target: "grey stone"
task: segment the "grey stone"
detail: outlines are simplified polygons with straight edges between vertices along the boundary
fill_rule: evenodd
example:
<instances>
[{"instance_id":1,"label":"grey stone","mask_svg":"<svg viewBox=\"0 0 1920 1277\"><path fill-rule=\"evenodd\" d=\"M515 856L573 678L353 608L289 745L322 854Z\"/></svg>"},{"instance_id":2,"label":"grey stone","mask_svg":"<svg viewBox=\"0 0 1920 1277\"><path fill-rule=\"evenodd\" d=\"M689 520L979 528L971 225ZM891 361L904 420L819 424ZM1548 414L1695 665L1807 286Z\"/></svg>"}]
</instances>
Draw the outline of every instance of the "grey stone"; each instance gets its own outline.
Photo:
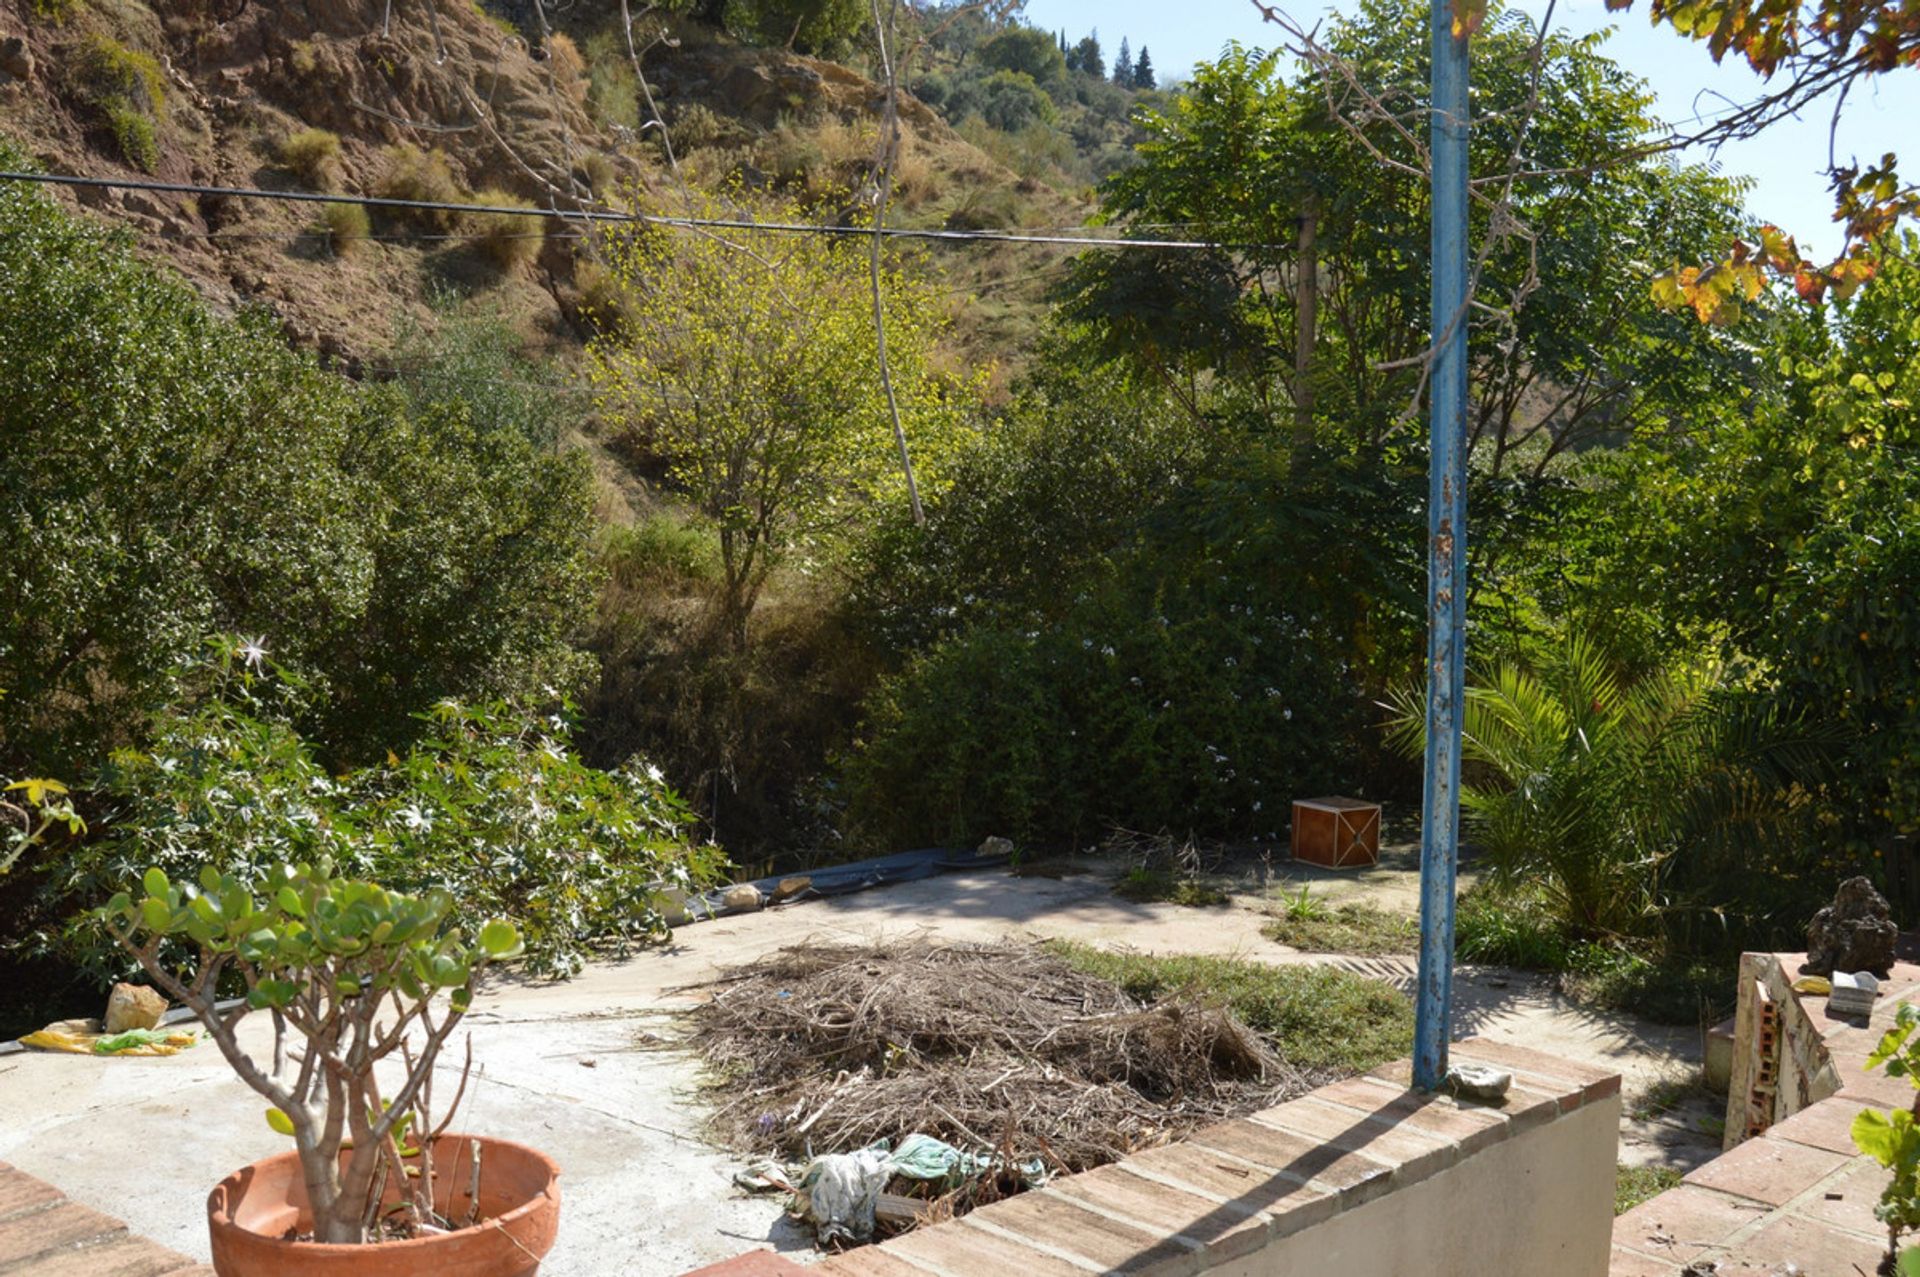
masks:
<instances>
[{"instance_id":1,"label":"grey stone","mask_svg":"<svg viewBox=\"0 0 1920 1277\"><path fill-rule=\"evenodd\" d=\"M1801 971L1830 977L1836 971L1855 972L1866 971L1885 978L1890 973L1898 927L1892 920L1890 906L1865 877L1855 877L1842 882L1831 904L1817 911L1808 928L1808 958Z\"/></svg>"},{"instance_id":2,"label":"grey stone","mask_svg":"<svg viewBox=\"0 0 1920 1277\"><path fill-rule=\"evenodd\" d=\"M978 854L983 857L1002 857L1012 855L1015 850L1015 846L1011 840L1000 836L990 836L981 843L978 849Z\"/></svg>"},{"instance_id":3,"label":"grey stone","mask_svg":"<svg viewBox=\"0 0 1920 1277\"><path fill-rule=\"evenodd\" d=\"M1444 1081L1449 1091L1457 1097L1493 1102L1502 1100L1513 1083L1512 1073L1487 1067L1460 1063L1449 1068Z\"/></svg>"}]
</instances>

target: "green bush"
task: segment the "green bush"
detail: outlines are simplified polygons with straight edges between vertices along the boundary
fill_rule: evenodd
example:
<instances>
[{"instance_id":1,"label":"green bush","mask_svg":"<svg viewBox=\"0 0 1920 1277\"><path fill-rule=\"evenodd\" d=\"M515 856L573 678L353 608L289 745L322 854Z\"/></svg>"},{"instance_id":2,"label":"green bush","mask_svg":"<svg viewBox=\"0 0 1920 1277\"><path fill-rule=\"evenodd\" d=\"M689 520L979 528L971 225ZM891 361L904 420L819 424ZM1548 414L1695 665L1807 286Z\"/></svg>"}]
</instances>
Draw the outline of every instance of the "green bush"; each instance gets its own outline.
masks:
<instances>
[{"instance_id":1,"label":"green bush","mask_svg":"<svg viewBox=\"0 0 1920 1277\"><path fill-rule=\"evenodd\" d=\"M157 166L159 157L158 128L166 113L165 76L153 55L128 47L107 36L96 33L86 38L75 56L73 75L77 93L95 112L126 162L151 173Z\"/></svg>"},{"instance_id":2,"label":"green bush","mask_svg":"<svg viewBox=\"0 0 1920 1277\"><path fill-rule=\"evenodd\" d=\"M1016 134L1034 124L1049 124L1057 117L1053 102L1031 76L1023 72L1002 70L986 78L980 86L980 114L987 124L1005 133Z\"/></svg>"},{"instance_id":3,"label":"green bush","mask_svg":"<svg viewBox=\"0 0 1920 1277\"><path fill-rule=\"evenodd\" d=\"M116 103L105 107L107 126L121 155L128 163L147 172L155 172L159 159L158 135L153 119L132 106Z\"/></svg>"},{"instance_id":4,"label":"green bush","mask_svg":"<svg viewBox=\"0 0 1920 1277\"><path fill-rule=\"evenodd\" d=\"M1182 589L1171 584L1143 607L1105 600L1091 602L1045 630L977 628L935 648L882 686L869 701L861 738L845 759L852 818L862 833L881 843L908 845L931 839L968 845L991 833L1032 841L1089 839L1110 825L1272 837L1282 828L1287 795L1325 788L1342 779L1360 708L1348 668L1312 642L1299 617L1254 593L1208 582Z\"/></svg>"},{"instance_id":5,"label":"green bush","mask_svg":"<svg viewBox=\"0 0 1920 1277\"><path fill-rule=\"evenodd\" d=\"M1520 889L1503 890L1479 885L1460 895L1455 917L1455 944L1457 956L1463 961L1516 967L1530 970L1559 971L1567 968L1572 948L1563 920L1553 913L1539 893Z\"/></svg>"},{"instance_id":6,"label":"green bush","mask_svg":"<svg viewBox=\"0 0 1920 1277\"><path fill-rule=\"evenodd\" d=\"M98 781L102 798L114 811L97 838L66 853L49 866L55 889L72 900L102 899L138 880L144 866L189 881L206 869L251 880L281 863L325 862L410 892L445 890L455 898L454 921L471 929L491 916L509 917L519 926L535 973L569 974L588 954L665 935L664 890L704 888L723 864L715 849L690 844L691 814L654 768L637 758L610 772L587 767L573 752L564 720L522 713L503 704L464 706L448 700L431 710L425 739L382 764L338 775L323 766L292 722L303 689L251 664L246 649L227 643L216 658L212 697L194 709L161 714L144 748L118 751ZM59 944L65 955L102 981L122 973L125 962L89 913L75 916Z\"/></svg>"},{"instance_id":7,"label":"green bush","mask_svg":"<svg viewBox=\"0 0 1920 1277\"><path fill-rule=\"evenodd\" d=\"M588 672L565 642L592 604L593 503L591 474L582 457L544 453L474 388L442 383L419 396L333 377L287 347L274 318L257 312L219 319L180 281L140 260L128 243L77 221L19 183L0 193L0 377L8 389L8 454L0 526L13 598L33 603L0 610L0 769L14 775L84 775L111 747L136 742L151 714L180 694L173 672L210 631L249 632L314 680L302 724L332 761L349 762L402 745L421 728L413 716L448 696L478 699L580 685Z\"/></svg>"},{"instance_id":8,"label":"green bush","mask_svg":"<svg viewBox=\"0 0 1920 1277\"><path fill-rule=\"evenodd\" d=\"M1807 853L1815 810L1811 798L1825 770L1827 743L1763 698L1743 694L1718 671L1674 666L1631 675L1593 641L1577 633L1545 649L1531 662L1503 661L1468 687L1463 715L1464 756L1476 776L1463 786L1461 802L1470 835L1484 851L1496 882L1530 884L1571 939L1633 937L1697 949L1796 919L1780 916L1802 893L1797 882L1815 869ZM1424 690L1405 689L1393 697L1392 739L1411 758L1424 749ZM1769 864L1764 882L1753 881L1756 856Z\"/></svg>"},{"instance_id":9,"label":"green bush","mask_svg":"<svg viewBox=\"0 0 1920 1277\"><path fill-rule=\"evenodd\" d=\"M288 169L310 190L331 190L337 175L337 166L340 153L340 139L336 134L320 128L307 128L296 131L283 140L278 147L278 157L281 164Z\"/></svg>"},{"instance_id":10,"label":"green bush","mask_svg":"<svg viewBox=\"0 0 1920 1277\"><path fill-rule=\"evenodd\" d=\"M591 113L603 126L638 131L642 122L639 86L624 40L616 30L599 31L588 38L582 47L588 78L587 98Z\"/></svg>"},{"instance_id":11,"label":"green bush","mask_svg":"<svg viewBox=\"0 0 1920 1277\"><path fill-rule=\"evenodd\" d=\"M994 833L1040 841L1094 837L1109 824L1220 837L1277 835L1288 796L1331 785L1350 789L1372 764L1361 749L1371 692L1410 648L1413 598L1403 470L1344 458L1302 467L1255 441L1226 458L1171 425L1130 433L1148 412L1114 412L1095 400L1082 409L1045 411L1023 427L1017 416L957 467L953 485L929 510L926 529L892 529L875 540L854 600L886 648L920 653L868 699L864 727L843 759L851 814L863 836L882 843L974 839Z\"/></svg>"}]
</instances>

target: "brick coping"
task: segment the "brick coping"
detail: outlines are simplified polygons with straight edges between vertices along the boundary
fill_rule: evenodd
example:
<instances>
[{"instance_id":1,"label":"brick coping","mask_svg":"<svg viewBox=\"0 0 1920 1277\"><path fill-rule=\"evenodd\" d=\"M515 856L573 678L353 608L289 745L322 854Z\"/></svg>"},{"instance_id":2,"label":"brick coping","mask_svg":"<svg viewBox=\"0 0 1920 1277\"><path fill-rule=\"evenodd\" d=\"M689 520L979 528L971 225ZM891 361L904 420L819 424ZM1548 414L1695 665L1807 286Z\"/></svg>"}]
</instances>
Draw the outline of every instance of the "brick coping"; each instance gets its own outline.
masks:
<instances>
[{"instance_id":1,"label":"brick coping","mask_svg":"<svg viewBox=\"0 0 1920 1277\"><path fill-rule=\"evenodd\" d=\"M1865 1107L1907 1107L1915 1093L1908 1083L1865 1068L1865 1060L1901 1004L1920 1001L1920 965L1897 961L1869 1019L1830 1015L1825 996L1791 992L1804 953L1748 954L1741 957L1742 980L1757 970L1774 977L1771 983L1786 989L1818 1037L1822 1066L1831 1066L1830 1092L1688 1174L1680 1185L1616 1218L1610 1277L1681 1277L1689 1265L1709 1260L1718 1274L1775 1272L1788 1262L1807 1274L1872 1273L1885 1251L1886 1233L1871 1212L1891 1173L1856 1152L1849 1133L1853 1117Z\"/></svg>"},{"instance_id":2,"label":"brick coping","mask_svg":"<svg viewBox=\"0 0 1920 1277\"><path fill-rule=\"evenodd\" d=\"M987 1272L1012 1272L1027 1277L1084 1277L1085 1273L1123 1272L1164 1277L1195 1273L1245 1255L1386 1194L1419 1183L1482 1150L1619 1092L1620 1076L1514 1046L1470 1038L1450 1048L1453 1062L1488 1066L1513 1073L1514 1084L1502 1104L1479 1103L1412 1090L1410 1062L1403 1061L1324 1087L1284 1104L1201 1129L1190 1136L892 1240L840 1254L807 1269L762 1250L697 1271L710 1277L764 1277L807 1272L835 1277L968 1277Z\"/></svg>"},{"instance_id":3,"label":"brick coping","mask_svg":"<svg viewBox=\"0 0 1920 1277\"><path fill-rule=\"evenodd\" d=\"M0 1273L8 1277L106 1277L110 1274L143 1277L212 1277L213 1269L129 1232L123 1222L69 1201L56 1187L0 1162Z\"/></svg>"}]
</instances>

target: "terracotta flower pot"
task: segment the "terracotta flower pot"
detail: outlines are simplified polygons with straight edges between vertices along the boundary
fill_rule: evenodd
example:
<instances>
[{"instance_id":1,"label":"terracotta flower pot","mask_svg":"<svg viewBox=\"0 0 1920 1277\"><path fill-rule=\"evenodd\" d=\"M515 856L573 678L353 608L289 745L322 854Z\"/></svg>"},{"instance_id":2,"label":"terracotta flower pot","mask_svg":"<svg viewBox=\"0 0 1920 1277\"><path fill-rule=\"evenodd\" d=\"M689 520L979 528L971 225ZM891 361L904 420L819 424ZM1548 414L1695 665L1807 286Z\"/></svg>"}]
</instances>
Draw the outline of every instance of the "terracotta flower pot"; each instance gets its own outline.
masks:
<instances>
[{"instance_id":1,"label":"terracotta flower pot","mask_svg":"<svg viewBox=\"0 0 1920 1277\"><path fill-rule=\"evenodd\" d=\"M534 1273L556 1238L559 1214L558 1164L534 1148L506 1140L447 1134L434 1143L434 1205L443 1215L459 1219L469 1208L468 1174L471 1144L481 1145L479 1212L483 1222L471 1228L401 1241L356 1246L285 1240L287 1233L311 1230L311 1215L297 1154L290 1151L246 1166L218 1184L208 1198L208 1218L214 1268L219 1277L383 1277L390 1274L433 1274L437 1277L525 1277ZM382 1196L386 1202L398 1201L398 1186L389 1184Z\"/></svg>"}]
</instances>

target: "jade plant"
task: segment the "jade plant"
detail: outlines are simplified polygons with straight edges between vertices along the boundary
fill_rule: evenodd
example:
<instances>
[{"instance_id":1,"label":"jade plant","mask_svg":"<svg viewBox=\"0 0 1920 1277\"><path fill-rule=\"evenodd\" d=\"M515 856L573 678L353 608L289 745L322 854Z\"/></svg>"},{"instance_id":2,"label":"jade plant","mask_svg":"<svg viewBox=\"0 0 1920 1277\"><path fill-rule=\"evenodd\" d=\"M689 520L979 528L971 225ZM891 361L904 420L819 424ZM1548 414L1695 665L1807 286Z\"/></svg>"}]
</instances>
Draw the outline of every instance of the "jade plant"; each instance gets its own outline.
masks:
<instances>
[{"instance_id":1,"label":"jade plant","mask_svg":"<svg viewBox=\"0 0 1920 1277\"><path fill-rule=\"evenodd\" d=\"M235 1073L270 1103L267 1122L295 1143L312 1212L313 1241L355 1243L460 1226L432 1214L432 1142L446 1128L430 1129L431 1078L436 1058L469 1006L476 977L488 963L516 954L519 935L506 921L487 921L470 940L447 922L454 900L444 890L413 897L339 875L326 863L276 866L251 883L207 868L196 885L173 883L159 868L146 871L140 895L117 894L101 913L107 929L164 992L193 1010ZM274 1030L272 1059L265 1065L240 1043L240 1026L256 1012L270 1016ZM374 1066L396 1057L398 1086L383 1096ZM401 1186L396 1207L381 1210L389 1183ZM216 1003L223 988L244 995L227 1008ZM290 1030L297 1042L290 1059L286 1047ZM189 972L175 974L190 954Z\"/></svg>"},{"instance_id":2,"label":"jade plant","mask_svg":"<svg viewBox=\"0 0 1920 1277\"><path fill-rule=\"evenodd\" d=\"M1906 1109L1863 1109L1852 1123L1851 1136L1857 1148L1891 1171L1893 1176L1875 1208L1875 1216L1888 1228L1890 1249L1879 1271L1889 1277L1920 1277L1920 1247L1900 1248L1903 1236L1920 1228L1920 1036L1920 1011L1910 1004L1900 1006L1893 1022L1867 1060L1868 1068L1883 1067L1889 1076L1906 1078L1917 1090L1913 1105Z\"/></svg>"}]
</instances>

